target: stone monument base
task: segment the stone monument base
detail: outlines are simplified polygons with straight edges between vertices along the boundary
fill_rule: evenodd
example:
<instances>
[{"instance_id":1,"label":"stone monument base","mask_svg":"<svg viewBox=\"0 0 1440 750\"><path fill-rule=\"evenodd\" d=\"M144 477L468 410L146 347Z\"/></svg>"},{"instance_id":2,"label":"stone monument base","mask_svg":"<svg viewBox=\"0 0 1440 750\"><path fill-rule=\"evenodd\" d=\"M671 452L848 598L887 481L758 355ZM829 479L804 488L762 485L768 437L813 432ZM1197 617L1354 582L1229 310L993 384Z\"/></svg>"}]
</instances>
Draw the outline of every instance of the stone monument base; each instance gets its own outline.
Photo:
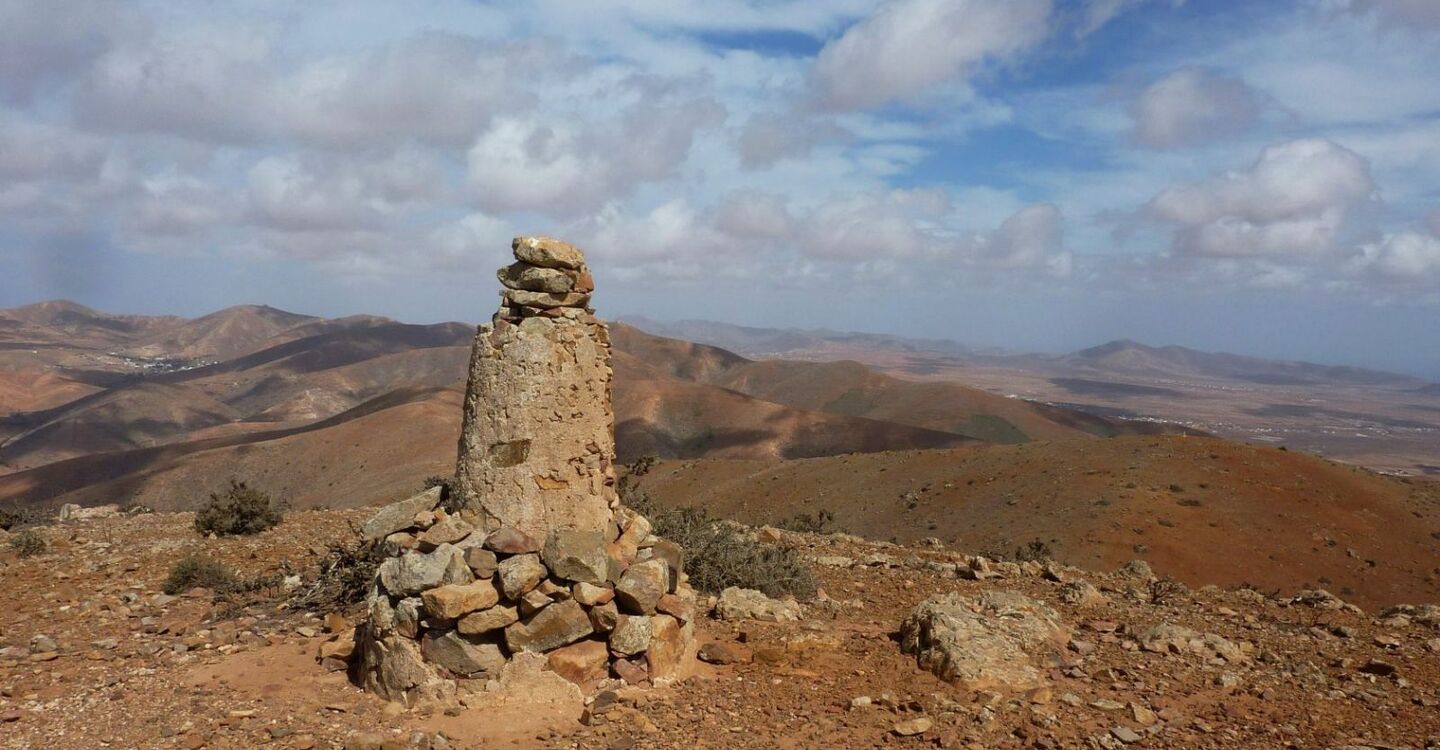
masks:
<instances>
[{"instance_id":1,"label":"stone monument base","mask_svg":"<svg viewBox=\"0 0 1440 750\"><path fill-rule=\"evenodd\" d=\"M550 670L583 687L598 686L611 679L633 684L662 682L673 677L693 650L695 595L684 581L680 547L651 534L647 519L622 507L613 535L556 528L542 541L505 527L486 533L439 507L440 492L435 489L383 509L363 530L367 537L378 539L390 556L381 565L370 597L355 668L362 687L405 705L450 699L456 692L483 689L517 653L543 654Z\"/></svg>"}]
</instances>

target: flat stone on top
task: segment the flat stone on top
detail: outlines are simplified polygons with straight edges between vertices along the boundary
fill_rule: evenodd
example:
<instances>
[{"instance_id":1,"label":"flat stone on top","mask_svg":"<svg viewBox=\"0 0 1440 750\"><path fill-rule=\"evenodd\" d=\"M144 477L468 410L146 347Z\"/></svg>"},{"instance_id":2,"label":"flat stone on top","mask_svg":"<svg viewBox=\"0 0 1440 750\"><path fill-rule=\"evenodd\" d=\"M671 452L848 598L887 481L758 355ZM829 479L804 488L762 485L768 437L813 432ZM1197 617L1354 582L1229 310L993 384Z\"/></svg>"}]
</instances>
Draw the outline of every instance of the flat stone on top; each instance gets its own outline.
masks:
<instances>
[{"instance_id":1,"label":"flat stone on top","mask_svg":"<svg viewBox=\"0 0 1440 750\"><path fill-rule=\"evenodd\" d=\"M512 249L517 260L523 261L540 267L579 270L585 266L584 254L576 247L560 240L543 236L523 236L513 239Z\"/></svg>"}]
</instances>

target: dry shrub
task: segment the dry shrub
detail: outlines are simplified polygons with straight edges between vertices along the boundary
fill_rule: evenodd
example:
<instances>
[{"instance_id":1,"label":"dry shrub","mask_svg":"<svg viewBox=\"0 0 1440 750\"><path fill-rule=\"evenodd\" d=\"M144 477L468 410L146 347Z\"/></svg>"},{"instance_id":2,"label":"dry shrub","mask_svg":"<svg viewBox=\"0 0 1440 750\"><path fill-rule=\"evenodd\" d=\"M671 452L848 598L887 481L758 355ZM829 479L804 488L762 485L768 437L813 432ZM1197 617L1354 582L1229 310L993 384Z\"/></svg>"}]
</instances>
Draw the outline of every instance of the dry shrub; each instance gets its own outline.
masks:
<instances>
[{"instance_id":1,"label":"dry shrub","mask_svg":"<svg viewBox=\"0 0 1440 750\"><path fill-rule=\"evenodd\" d=\"M232 570L217 560L199 555L191 554L179 560L171 569L162 589L164 593L171 595L179 594L197 587L203 587L219 594L233 591L240 587L240 580Z\"/></svg>"},{"instance_id":2,"label":"dry shrub","mask_svg":"<svg viewBox=\"0 0 1440 750\"><path fill-rule=\"evenodd\" d=\"M197 512L194 523L195 529L202 534L215 534L219 536L256 534L277 526L283 519L283 504L265 493L250 487L244 482L231 479L229 487L222 493L211 493L208 503Z\"/></svg>"},{"instance_id":3,"label":"dry shrub","mask_svg":"<svg viewBox=\"0 0 1440 750\"><path fill-rule=\"evenodd\" d=\"M342 610L351 605L364 601L372 585L378 567L385 557L377 544L361 540L351 543L335 542L330 545L314 580L294 591L286 603L287 608L294 610L326 612Z\"/></svg>"},{"instance_id":4,"label":"dry shrub","mask_svg":"<svg viewBox=\"0 0 1440 750\"><path fill-rule=\"evenodd\" d=\"M1010 540L1002 538L981 549L980 556L996 561L1007 562L1047 562L1053 560L1053 552L1048 543L1040 539L1035 539L1022 546L1011 546Z\"/></svg>"},{"instance_id":5,"label":"dry shrub","mask_svg":"<svg viewBox=\"0 0 1440 750\"><path fill-rule=\"evenodd\" d=\"M828 510L823 509L813 515L809 513L802 512L776 523L776 527L788 531L804 533L824 534L832 530L834 523L834 515Z\"/></svg>"},{"instance_id":6,"label":"dry shrub","mask_svg":"<svg viewBox=\"0 0 1440 750\"><path fill-rule=\"evenodd\" d=\"M660 511L642 492L632 492L627 499L628 504L651 520L653 533L683 546L685 557L685 570L692 586L703 593L716 594L731 586L760 590L770 597L792 596L802 600L814 599L819 583L804 557L790 547L760 542L743 527L714 518L704 509L688 507Z\"/></svg>"},{"instance_id":7,"label":"dry shrub","mask_svg":"<svg viewBox=\"0 0 1440 750\"><path fill-rule=\"evenodd\" d=\"M46 550L47 545L43 537L35 530L27 528L14 534L10 541L10 545L19 557L24 558L41 554Z\"/></svg>"},{"instance_id":8,"label":"dry shrub","mask_svg":"<svg viewBox=\"0 0 1440 750\"><path fill-rule=\"evenodd\" d=\"M10 531L35 526L45 525L54 521L54 514L37 508L27 507L22 507L17 504L13 504L6 508L0 508L0 530Z\"/></svg>"},{"instance_id":9,"label":"dry shrub","mask_svg":"<svg viewBox=\"0 0 1440 750\"><path fill-rule=\"evenodd\" d=\"M1182 597L1188 593L1188 588L1181 582L1168 576L1159 578L1151 582L1149 588L1150 599L1153 604L1162 605L1170 603Z\"/></svg>"}]
</instances>

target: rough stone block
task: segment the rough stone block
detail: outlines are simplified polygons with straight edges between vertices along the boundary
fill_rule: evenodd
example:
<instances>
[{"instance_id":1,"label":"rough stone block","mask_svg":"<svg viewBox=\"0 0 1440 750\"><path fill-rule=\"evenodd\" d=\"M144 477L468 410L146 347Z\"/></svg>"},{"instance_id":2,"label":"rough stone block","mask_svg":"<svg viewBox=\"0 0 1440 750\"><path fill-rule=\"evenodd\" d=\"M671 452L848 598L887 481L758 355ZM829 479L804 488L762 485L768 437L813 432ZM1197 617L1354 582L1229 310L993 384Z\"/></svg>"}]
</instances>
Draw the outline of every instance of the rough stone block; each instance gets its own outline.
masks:
<instances>
[{"instance_id":1,"label":"rough stone block","mask_svg":"<svg viewBox=\"0 0 1440 750\"><path fill-rule=\"evenodd\" d=\"M621 577L615 588L615 600L623 612L634 614L653 614L660 597L669 591L669 568L664 560L653 559L631 565Z\"/></svg>"},{"instance_id":2,"label":"rough stone block","mask_svg":"<svg viewBox=\"0 0 1440 750\"><path fill-rule=\"evenodd\" d=\"M632 656L646 651L650 646L653 631L652 618L644 615L620 615L616 624L608 639L610 649L616 653L626 656Z\"/></svg>"},{"instance_id":3,"label":"rough stone block","mask_svg":"<svg viewBox=\"0 0 1440 750\"><path fill-rule=\"evenodd\" d=\"M457 675L471 677L484 673L495 673L506 663L506 657L500 646L494 643L472 640L451 629L442 633L427 633L421 644L421 652L427 660Z\"/></svg>"},{"instance_id":4,"label":"rough stone block","mask_svg":"<svg viewBox=\"0 0 1440 750\"><path fill-rule=\"evenodd\" d=\"M430 510L441 502L441 487L435 487L404 500L385 506L362 526L361 535L368 541L377 541L391 534L410 528L417 513Z\"/></svg>"},{"instance_id":5,"label":"rough stone block","mask_svg":"<svg viewBox=\"0 0 1440 750\"><path fill-rule=\"evenodd\" d=\"M410 596L441 585L456 583L467 583L475 579L460 551L452 545L445 544L428 553L412 551L385 561L379 566L379 577L386 591L395 596Z\"/></svg>"},{"instance_id":6,"label":"rough stone block","mask_svg":"<svg viewBox=\"0 0 1440 750\"><path fill-rule=\"evenodd\" d=\"M491 608L470 613L461 618L456 624L456 628L461 634L474 635L492 632L508 626L519 621L519 613L517 608L503 605L498 605Z\"/></svg>"},{"instance_id":7,"label":"rough stone block","mask_svg":"<svg viewBox=\"0 0 1440 750\"><path fill-rule=\"evenodd\" d=\"M547 654L547 664L550 669L573 683L585 684L608 676L609 656L605 642L593 640L586 640L557 649Z\"/></svg>"},{"instance_id":8,"label":"rough stone block","mask_svg":"<svg viewBox=\"0 0 1440 750\"><path fill-rule=\"evenodd\" d=\"M572 581L599 584L604 582L607 574L606 540L602 531L561 528L550 531L542 554L543 560L553 576Z\"/></svg>"},{"instance_id":9,"label":"rough stone block","mask_svg":"<svg viewBox=\"0 0 1440 750\"><path fill-rule=\"evenodd\" d=\"M572 643L593 633L594 629L587 614L581 606L573 600L554 604L545 608L528 620L516 623L504 629L506 643L512 653L523 651L545 652Z\"/></svg>"},{"instance_id":10,"label":"rough stone block","mask_svg":"<svg viewBox=\"0 0 1440 750\"><path fill-rule=\"evenodd\" d=\"M518 602L522 596L532 590L547 577L548 571L541 562L538 554L531 553L511 557L499 562L497 573L505 599Z\"/></svg>"},{"instance_id":11,"label":"rough stone block","mask_svg":"<svg viewBox=\"0 0 1440 750\"><path fill-rule=\"evenodd\" d=\"M474 611L490 608L500 601L500 593L492 580L486 579L466 584L448 585L426 590L421 596L427 615L443 620L453 620Z\"/></svg>"}]
</instances>

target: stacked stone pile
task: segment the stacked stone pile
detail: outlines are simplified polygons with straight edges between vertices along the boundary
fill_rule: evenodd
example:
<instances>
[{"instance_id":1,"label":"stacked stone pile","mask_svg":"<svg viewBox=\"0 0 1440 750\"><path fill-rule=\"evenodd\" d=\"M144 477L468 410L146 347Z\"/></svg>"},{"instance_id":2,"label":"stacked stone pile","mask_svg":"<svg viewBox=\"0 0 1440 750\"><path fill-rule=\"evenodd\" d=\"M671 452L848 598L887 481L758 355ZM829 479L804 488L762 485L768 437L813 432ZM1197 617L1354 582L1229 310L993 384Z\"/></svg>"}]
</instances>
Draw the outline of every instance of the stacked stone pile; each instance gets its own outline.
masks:
<instances>
[{"instance_id":1,"label":"stacked stone pile","mask_svg":"<svg viewBox=\"0 0 1440 750\"><path fill-rule=\"evenodd\" d=\"M609 334L587 306L594 285L580 250L550 237L521 237L512 244L517 262L499 270L503 301L491 324L479 328L472 355L453 498L436 488L383 509L362 529L389 557L380 565L369 601L369 619L360 636L358 678L366 688L402 703L446 699L457 690L482 687L519 653L543 654L549 669L582 686L613 680L634 684L670 679L693 654L695 594L685 583L681 548L654 535L646 518L620 505L615 487Z\"/></svg>"},{"instance_id":2,"label":"stacked stone pile","mask_svg":"<svg viewBox=\"0 0 1440 750\"><path fill-rule=\"evenodd\" d=\"M562 318L594 323L593 309L588 307L594 287L594 281L581 252L568 243L544 237L520 237L511 246L517 261L496 271L503 288L501 292L502 302L495 319L514 322L531 317Z\"/></svg>"},{"instance_id":3,"label":"stacked stone pile","mask_svg":"<svg viewBox=\"0 0 1440 750\"><path fill-rule=\"evenodd\" d=\"M633 684L673 677L693 639L694 593L683 584L682 553L676 544L654 536L645 517L623 509L616 517L623 519L604 535L572 528L555 528L542 540L506 526L487 532L439 506L439 491L431 491L386 508L366 525L364 533L391 555L379 568L375 590L369 601L370 650L365 687L395 700L444 699L457 681L494 678L512 655L523 652L545 653L550 668L575 683L588 684L611 676Z\"/></svg>"}]
</instances>

